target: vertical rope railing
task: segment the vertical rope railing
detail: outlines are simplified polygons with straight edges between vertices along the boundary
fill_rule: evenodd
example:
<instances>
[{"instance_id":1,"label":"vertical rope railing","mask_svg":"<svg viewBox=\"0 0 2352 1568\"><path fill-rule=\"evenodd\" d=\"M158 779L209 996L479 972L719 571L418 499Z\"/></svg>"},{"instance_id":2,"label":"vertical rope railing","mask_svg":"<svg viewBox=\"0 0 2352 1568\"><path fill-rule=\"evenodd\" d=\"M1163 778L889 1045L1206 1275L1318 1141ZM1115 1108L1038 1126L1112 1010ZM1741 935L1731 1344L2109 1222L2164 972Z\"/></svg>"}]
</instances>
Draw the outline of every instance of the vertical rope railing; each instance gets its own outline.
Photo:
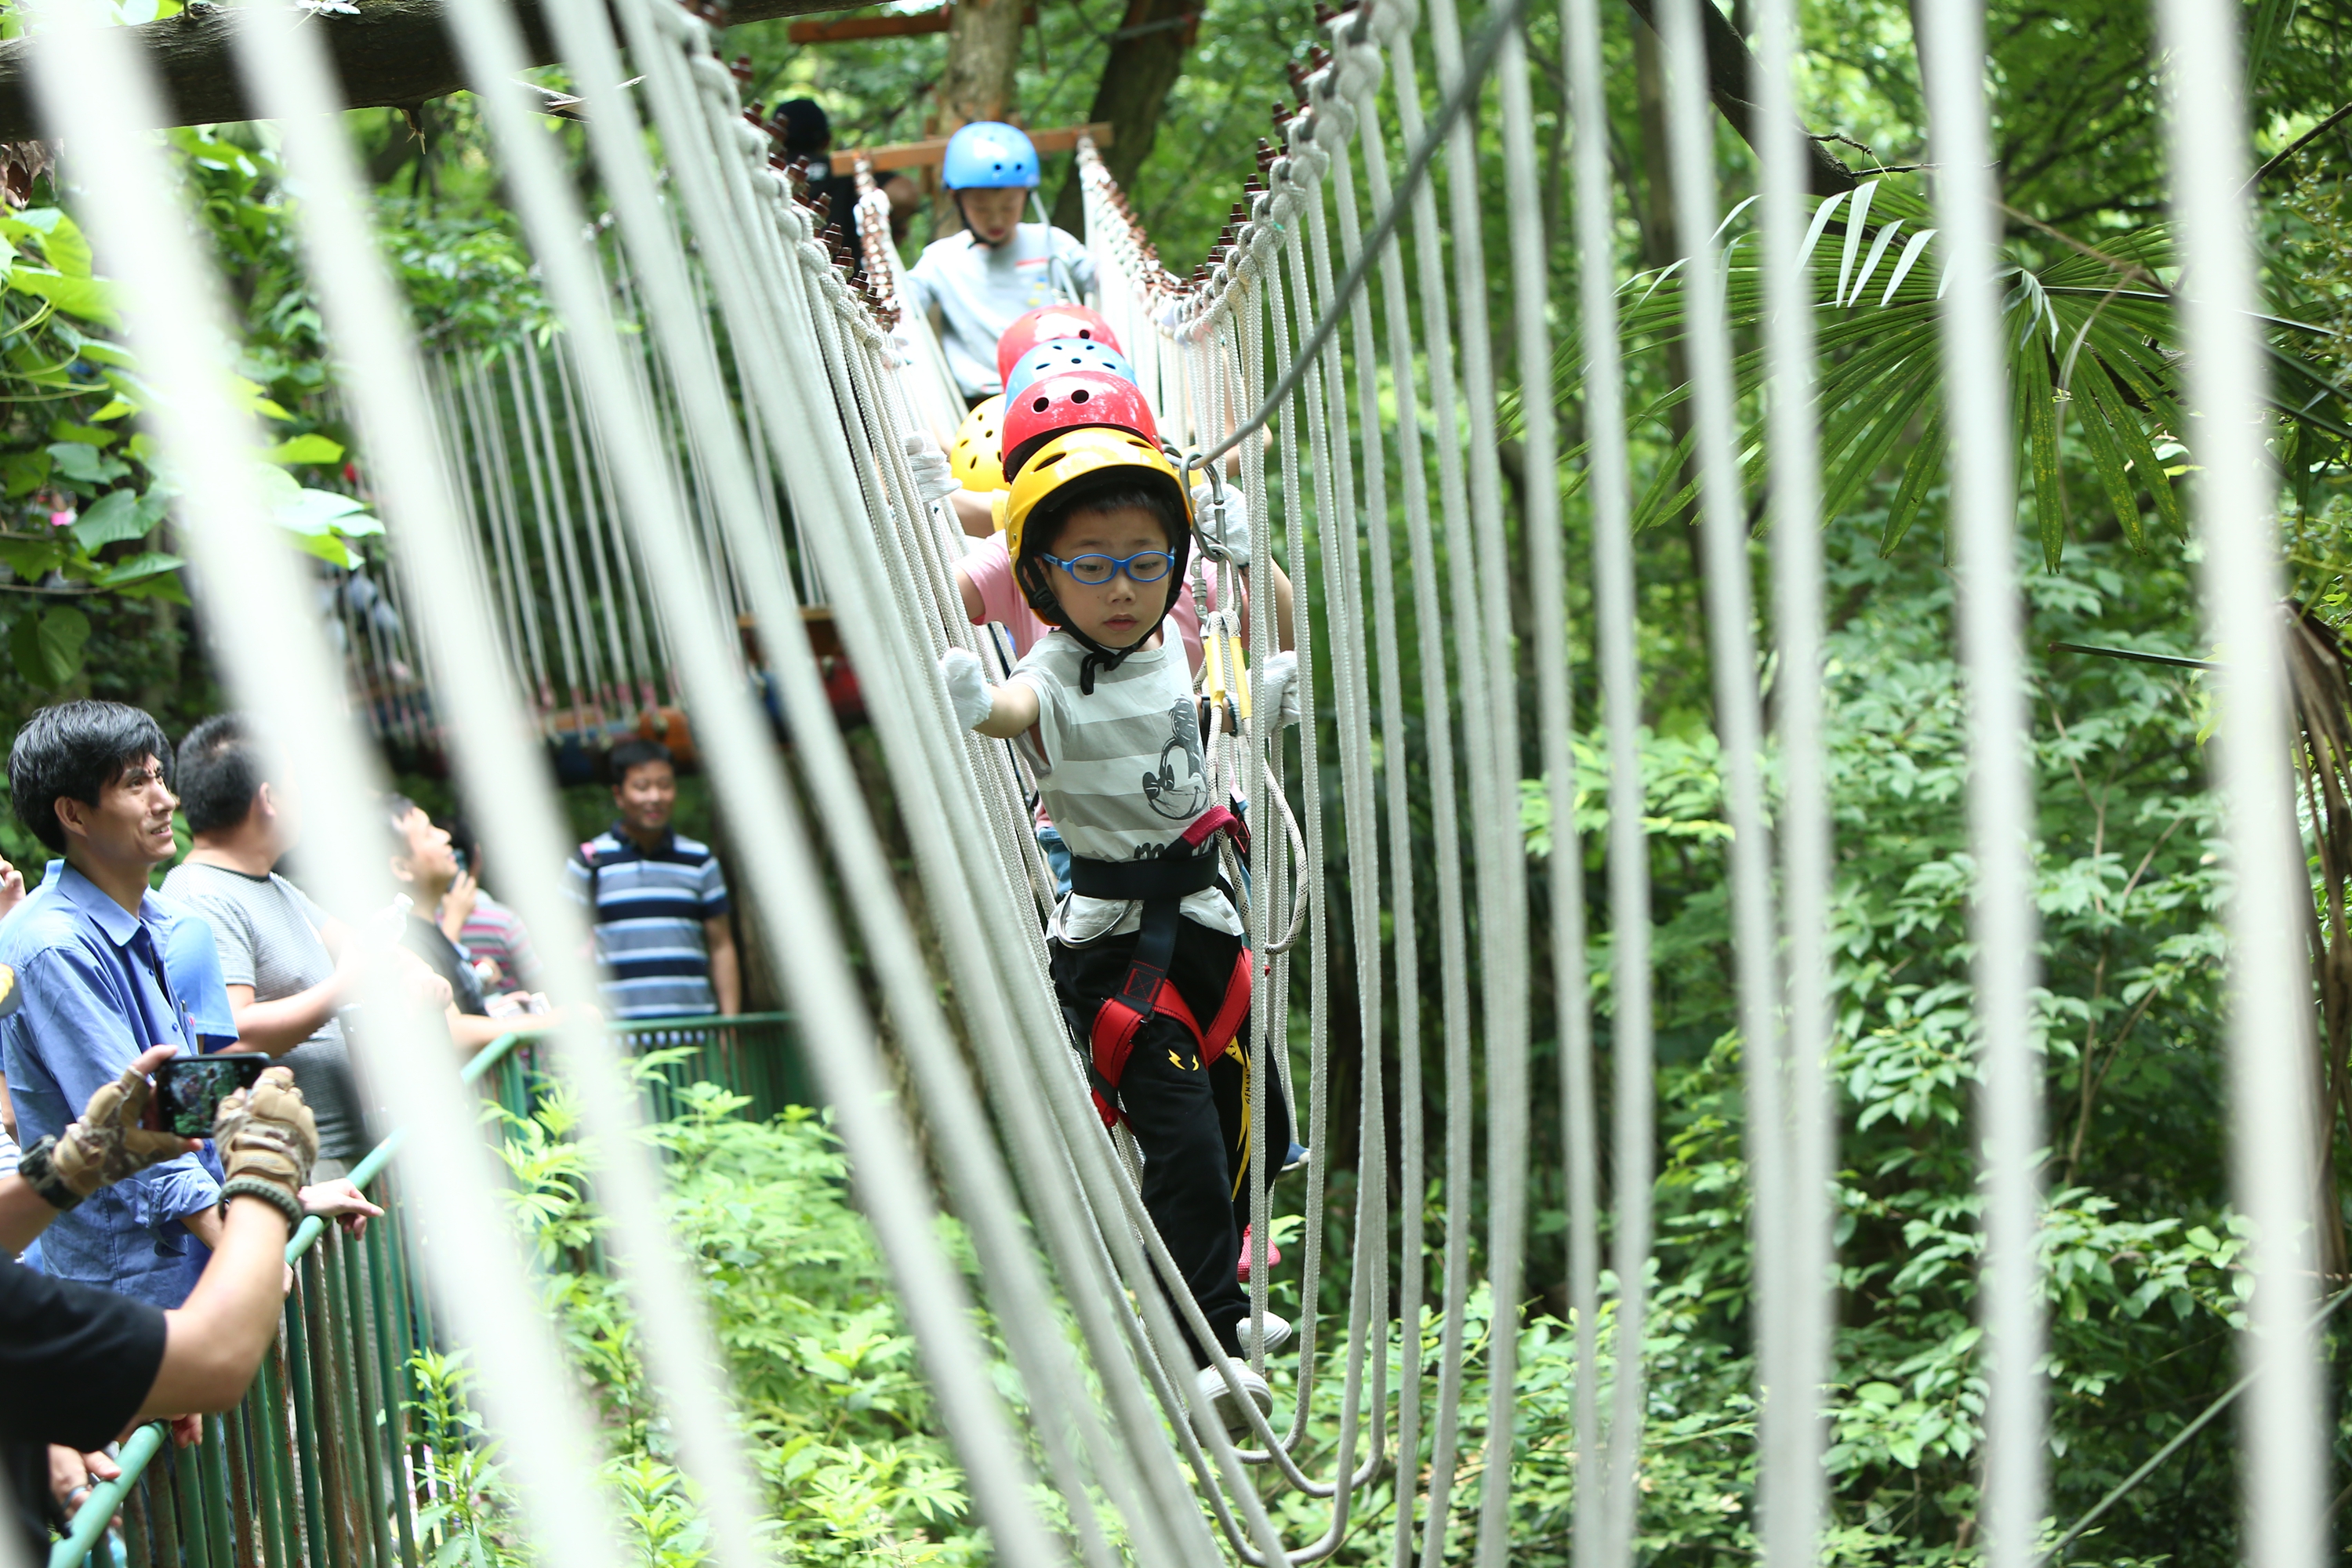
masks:
<instances>
[{"instance_id":1,"label":"vertical rope railing","mask_svg":"<svg viewBox=\"0 0 2352 1568\"><path fill-rule=\"evenodd\" d=\"M1777 1285L1768 1295L1761 1374L1759 1509L1767 1568L1800 1568L1815 1562L1827 1510L1822 1390L1830 1379L1835 1294L1832 1276L1832 1151L1835 1125L1829 1081L1831 828L1827 795L1822 679L1822 532L1811 276L1800 258L1805 226L1806 157L1791 81L1799 40L1794 0L1762 0L1758 8L1757 121L1760 141L1762 268L1767 303L1766 348L1774 621L1780 658L1773 689L1779 730L1782 802L1779 818L1787 1011L1780 1055L1767 1068L1782 1081L1785 1115L1766 1135L1781 1139L1782 1212L1777 1243Z\"/></svg>"},{"instance_id":2,"label":"vertical rope railing","mask_svg":"<svg viewBox=\"0 0 2352 1568\"><path fill-rule=\"evenodd\" d=\"M1987 1350L1983 1518L1987 1568L2026 1568L2044 1503L2043 1317L2037 1257L2041 1088L2031 1001L2037 923L2028 859L2032 805L2025 745L2028 725L2019 604L2014 476L2000 312L1994 276L1999 225L1987 121L1982 10L1973 0L1918 10L1937 211L1949 271L1940 310L1951 434L1952 538L1959 581L1958 621L1968 703L1969 844L1976 866L1970 917L1980 1087L1978 1126L1986 1189L1980 1310Z\"/></svg>"},{"instance_id":3,"label":"vertical rope railing","mask_svg":"<svg viewBox=\"0 0 2352 1568\"><path fill-rule=\"evenodd\" d=\"M1632 1561L1644 1401L1642 1353L1646 1317L1646 1271L1652 1241L1653 1115L1650 910L1639 730L1641 696L1623 383L1613 271L1614 217L1600 21L1596 0L1563 0L1564 74L1574 123L1574 193L1588 432L1591 437L1595 626L1608 760L1608 864L1613 981L1612 1184L1616 1207L1611 1261L1618 1280L1613 1334L1614 1378L1601 1485L1578 1489L1575 1552L1580 1568L1622 1568ZM1578 1301L1577 1427L1580 1456L1599 1458L1601 1437L1599 1405L1597 1222L1589 1213L1571 1215L1571 1299Z\"/></svg>"},{"instance_id":4,"label":"vertical rope railing","mask_svg":"<svg viewBox=\"0 0 2352 1568\"><path fill-rule=\"evenodd\" d=\"M2314 1318L2315 1131L2327 1122L2303 1109L2315 1099L2312 983L2294 932L2309 920L2312 891L2287 773L2291 733L2279 583L2278 479L2264 448L2264 370L2246 151L2249 137L2238 7L2204 0L2160 0L2158 18L2174 74L2168 127L2191 405L2200 412L2193 506L2204 553L2200 574L2209 632L2227 658L2219 675L2217 768L2235 889L2228 909L2231 1165L2236 1199L2252 1223L2255 1284L2240 1351L2252 1382L2243 1419L2242 1498L2245 1561L2255 1568L2315 1568L2328 1550L2330 1451L2325 1426L2326 1390Z\"/></svg>"},{"instance_id":5,"label":"vertical rope railing","mask_svg":"<svg viewBox=\"0 0 2352 1568\"><path fill-rule=\"evenodd\" d=\"M255 483L259 434L221 390L217 344L228 335L218 281L169 182L159 144L131 127L160 122L163 112L152 73L128 34L78 7L56 11L32 76L45 122L105 177L92 181L85 209L93 238L121 288L131 331L157 396L152 426L163 451L189 481L179 503L184 538L207 583L231 584L251 603L293 605L304 601L296 559L273 533ZM383 1058L374 1079L398 1117L418 1129L417 1189L436 1250L455 1266L445 1307L480 1354L483 1405L493 1426L521 1439L530 1422L555 1416L549 1431L516 1443L510 1461L534 1538L586 1568L618 1563L607 1513L576 1484L595 1465L580 1410L510 1235L473 1194L491 1189L490 1157L475 1134L456 1075L404 1072L400 1062L431 1059L431 1017L406 1027L398 996L384 994L362 1044ZM384 828L368 822L372 782L361 737L338 714L332 663L310 618L226 614L212 618L226 674L267 736L302 736L301 745L278 747L301 773L313 830L305 855L329 903L354 910L381 896L382 858L366 854ZM371 250L362 268L382 264Z\"/></svg>"}]
</instances>

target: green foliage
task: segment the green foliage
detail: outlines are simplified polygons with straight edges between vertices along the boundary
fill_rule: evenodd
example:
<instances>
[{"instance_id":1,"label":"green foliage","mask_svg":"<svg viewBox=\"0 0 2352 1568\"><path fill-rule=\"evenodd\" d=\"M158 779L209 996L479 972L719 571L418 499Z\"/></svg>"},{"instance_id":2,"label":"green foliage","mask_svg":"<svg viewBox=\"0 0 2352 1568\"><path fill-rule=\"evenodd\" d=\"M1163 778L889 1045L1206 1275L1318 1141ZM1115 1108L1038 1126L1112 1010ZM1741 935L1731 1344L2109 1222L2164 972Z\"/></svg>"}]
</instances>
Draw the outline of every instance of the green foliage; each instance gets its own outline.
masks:
<instances>
[{"instance_id":1,"label":"green foliage","mask_svg":"<svg viewBox=\"0 0 2352 1568\"><path fill-rule=\"evenodd\" d=\"M2038 264L2029 245L2011 245L2000 272L2021 491L2032 496L2044 567L2054 571L2063 553L2073 509L2095 493L2135 548L2149 549L2144 510L2176 542L2188 531L2174 479L2185 471L2191 423L2180 399L2168 239L2153 226L2106 238L2094 254L2063 247ZM1818 301L1822 512L1831 521L1853 512L1886 468L1900 474L1880 531L1882 550L1900 544L1949 461L1938 307L1946 272L1924 206L1884 180L1817 204L1805 253ZM1764 289L1752 206L1726 220L1726 299L1735 330L1752 344L1734 359L1734 374L1749 415L1738 447L1748 488L1760 497L1769 462L1762 406ZM2326 373L2327 330L2280 321L2273 324L2273 405L2312 458L2352 438L2352 402ZM1692 386L1670 387L1633 416L1672 441L1636 506L1637 528L1686 516L1698 496L1694 442L1685 410ZM1680 262L1627 282L1622 325L1630 346L1661 348L1682 342L1687 271ZM2070 494L2060 455L2071 434L2097 479ZM1555 381L1564 392L1581 376L1584 349L1571 335L1555 355ZM1873 227L1872 216L1899 215Z\"/></svg>"},{"instance_id":2,"label":"green foliage","mask_svg":"<svg viewBox=\"0 0 2352 1568\"><path fill-rule=\"evenodd\" d=\"M513 1568L524 1560L512 1543L511 1523L515 1502L495 1458L496 1446L466 1395L471 1374L463 1352L444 1354L426 1348L411 1355L408 1371L418 1396L404 1406L426 1451L425 1478L432 1500L419 1510L417 1521L423 1543L429 1547L434 1568Z\"/></svg>"},{"instance_id":3,"label":"green foliage","mask_svg":"<svg viewBox=\"0 0 2352 1568\"><path fill-rule=\"evenodd\" d=\"M181 489L141 425L153 400L130 349L102 334L120 326L108 281L94 273L92 249L69 215L52 205L0 216L0 335L8 342L0 372L9 400L0 421L0 626L14 668L38 700L72 692L93 653L123 651L111 638L93 637L93 619L144 600L185 606L181 554L171 546L172 504ZM198 213L248 314L243 355L226 390L242 409L274 424L305 426L288 407L326 385L318 318L297 271L281 174L273 156L202 127L168 133ZM382 531L362 501L297 477L341 470L343 443L320 433L297 429L268 452L258 475L276 518L297 546L338 567L356 563L353 542Z\"/></svg>"},{"instance_id":4,"label":"green foliage","mask_svg":"<svg viewBox=\"0 0 2352 1568\"><path fill-rule=\"evenodd\" d=\"M652 1130L672 1179L667 1218L694 1267L733 1380L740 1425L767 1489L776 1548L799 1562L970 1562L982 1550L961 1478L940 1436L872 1233L847 1202L846 1173L837 1142L818 1114L798 1108L766 1124L741 1119L745 1099L705 1082L680 1090L684 1114ZM679 1489L666 1435L652 1413L634 1314L621 1283L603 1266L604 1219L589 1199L594 1151L578 1136L576 1100L561 1084L547 1084L530 1117L487 1107L501 1123L514 1215L535 1246L550 1309L569 1353L586 1376L604 1421L605 1468L647 1568L686 1568L703 1560L700 1516ZM651 1052L638 1063L648 1073L683 1053Z\"/></svg>"}]
</instances>

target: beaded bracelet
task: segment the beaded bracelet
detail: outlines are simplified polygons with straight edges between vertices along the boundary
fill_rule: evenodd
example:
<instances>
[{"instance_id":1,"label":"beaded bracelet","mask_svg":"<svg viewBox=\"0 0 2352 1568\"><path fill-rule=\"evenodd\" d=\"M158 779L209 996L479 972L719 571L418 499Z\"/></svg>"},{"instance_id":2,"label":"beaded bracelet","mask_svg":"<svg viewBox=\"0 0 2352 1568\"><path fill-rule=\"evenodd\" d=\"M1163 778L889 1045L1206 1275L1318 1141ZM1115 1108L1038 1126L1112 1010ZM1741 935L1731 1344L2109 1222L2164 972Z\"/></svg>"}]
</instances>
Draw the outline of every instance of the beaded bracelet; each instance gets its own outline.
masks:
<instances>
[{"instance_id":1,"label":"beaded bracelet","mask_svg":"<svg viewBox=\"0 0 2352 1568\"><path fill-rule=\"evenodd\" d=\"M42 1200L62 1213L71 1210L80 1203L83 1195L71 1190L56 1171L53 1156L57 1139L47 1135L21 1152L17 1173Z\"/></svg>"},{"instance_id":2,"label":"beaded bracelet","mask_svg":"<svg viewBox=\"0 0 2352 1568\"><path fill-rule=\"evenodd\" d=\"M289 1231L299 1228L304 1216L299 1201L279 1184L259 1177L239 1176L227 1181L220 1190L223 1211L231 1198L242 1195L253 1196L268 1202L286 1218Z\"/></svg>"}]
</instances>

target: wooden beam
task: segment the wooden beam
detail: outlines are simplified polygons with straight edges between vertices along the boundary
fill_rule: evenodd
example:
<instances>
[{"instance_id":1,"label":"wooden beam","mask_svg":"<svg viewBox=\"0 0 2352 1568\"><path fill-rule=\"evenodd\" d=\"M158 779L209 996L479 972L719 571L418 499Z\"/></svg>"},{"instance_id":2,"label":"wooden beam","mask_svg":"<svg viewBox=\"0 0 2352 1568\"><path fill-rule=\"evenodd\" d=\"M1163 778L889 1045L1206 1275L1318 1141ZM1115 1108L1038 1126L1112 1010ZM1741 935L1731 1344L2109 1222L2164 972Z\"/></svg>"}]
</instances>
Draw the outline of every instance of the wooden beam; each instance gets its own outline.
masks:
<instances>
[{"instance_id":1,"label":"wooden beam","mask_svg":"<svg viewBox=\"0 0 2352 1568\"><path fill-rule=\"evenodd\" d=\"M852 174L862 158L876 171L937 167L942 163L947 139L937 138L915 142L836 152L832 156L832 172L837 174ZM1039 153L1073 153L1080 137L1090 137L1099 148L1112 143L1112 126L1104 122L1025 132Z\"/></svg>"},{"instance_id":2,"label":"wooden beam","mask_svg":"<svg viewBox=\"0 0 2352 1568\"><path fill-rule=\"evenodd\" d=\"M793 45L814 45L877 37L917 36L948 31L951 18L951 7L944 6L920 13L850 17L828 21L795 21L790 26L788 38Z\"/></svg>"},{"instance_id":3,"label":"wooden beam","mask_svg":"<svg viewBox=\"0 0 2352 1568\"><path fill-rule=\"evenodd\" d=\"M877 37L918 36L950 31L954 7L945 4L936 9L916 13L848 17L827 21L801 21L793 23L788 31L789 41L795 45L817 45ZM1034 26L1038 16L1034 3L1024 12L1023 26Z\"/></svg>"},{"instance_id":4,"label":"wooden beam","mask_svg":"<svg viewBox=\"0 0 2352 1568\"><path fill-rule=\"evenodd\" d=\"M255 118L235 61L234 40L246 26L298 26L323 28L345 108L407 107L473 87L441 23L446 0L358 0L358 15L316 14L299 10L266 11L229 5L204 5L129 29L157 70L166 108L162 126L232 122ZM42 41L37 37L0 42L0 142L37 139L44 132L28 89L30 57ZM729 26L852 8L849 0L733 0ZM539 0L511 0L531 65L552 64L559 59Z\"/></svg>"}]
</instances>

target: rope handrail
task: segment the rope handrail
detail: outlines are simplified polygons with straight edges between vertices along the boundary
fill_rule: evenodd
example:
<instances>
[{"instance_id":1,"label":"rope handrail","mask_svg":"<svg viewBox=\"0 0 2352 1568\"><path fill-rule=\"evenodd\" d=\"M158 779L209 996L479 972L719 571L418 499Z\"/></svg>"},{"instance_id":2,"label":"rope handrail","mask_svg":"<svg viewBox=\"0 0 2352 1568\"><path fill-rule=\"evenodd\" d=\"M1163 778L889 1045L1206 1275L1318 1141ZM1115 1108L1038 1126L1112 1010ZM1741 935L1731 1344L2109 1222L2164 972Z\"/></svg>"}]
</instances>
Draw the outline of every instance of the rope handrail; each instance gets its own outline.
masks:
<instances>
[{"instance_id":1,"label":"rope handrail","mask_svg":"<svg viewBox=\"0 0 2352 1568\"><path fill-rule=\"evenodd\" d=\"M117 1457L119 1477L93 1486L78 1510L69 1531L51 1548L47 1568L74 1568L87 1560L109 1527L122 1500L168 1440L169 1424L160 1420L142 1425L123 1444ZM468 1086L476 1083L530 1036L512 1032L489 1042L460 1068L459 1079ZM381 1173L404 1141L404 1130L394 1129L353 1168L348 1179L362 1189ZM327 1221L317 1215L306 1216L285 1246L285 1262L290 1266L299 1261L324 1232Z\"/></svg>"},{"instance_id":2,"label":"rope handrail","mask_svg":"<svg viewBox=\"0 0 2352 1568\"><path fill-rule=\"evenodd\" d=\"M1360 254L1341 278L1311 335L1297 353L1292 363L1246 421L1199 459L1201 467L1213 464L1267 423L1316 366L1385 247L1405 217L1413 196L1454 126L1483 90L1487 75L1506 42L1523 18L1528 0L1502 0L1463 68L1461 78L1410 157L1389 205L1362 242Z\"/></svg>"}]
</instances>

